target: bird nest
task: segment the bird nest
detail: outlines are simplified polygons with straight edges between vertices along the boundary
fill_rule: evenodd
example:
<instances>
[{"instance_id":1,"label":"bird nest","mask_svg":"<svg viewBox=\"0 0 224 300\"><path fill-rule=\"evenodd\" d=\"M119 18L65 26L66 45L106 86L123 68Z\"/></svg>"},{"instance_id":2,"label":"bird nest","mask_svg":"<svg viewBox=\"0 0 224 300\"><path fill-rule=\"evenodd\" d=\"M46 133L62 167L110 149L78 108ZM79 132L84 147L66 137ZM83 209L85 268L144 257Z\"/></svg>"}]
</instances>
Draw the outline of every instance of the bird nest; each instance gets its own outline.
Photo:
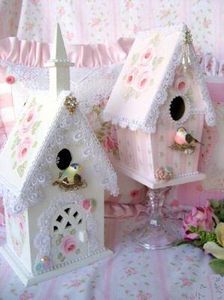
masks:
<instances>
[{"instance_id":1,"label":"bird nest","mask_svg":"<svg viewBox=\"0 0 224 300\"><path fill-rule=\"evenodd\" d=\"M59 187L60 188L66 191L77 190L81 188L83 188L87 187L87 185L86 181L81 179L81 176L80 176L76 174L74 177L74 181L72 182L68 182L66 179L62 180L58 179L52 183L54 184L52 185L58 185Z\"/></svg>"},{"instance_id":2,"label":"bird nest","mask_svg":"<svg viewBox=\"0 0 224 300\"><path fill-rule=\"evenodd\" d=\"M184 152L186 154L192 154L195 150L196 146L195 148L195 145L189 144L182 144L182 145L175 143L173 143L170 147L172 150Z\"/></svg>"}]
</instances>

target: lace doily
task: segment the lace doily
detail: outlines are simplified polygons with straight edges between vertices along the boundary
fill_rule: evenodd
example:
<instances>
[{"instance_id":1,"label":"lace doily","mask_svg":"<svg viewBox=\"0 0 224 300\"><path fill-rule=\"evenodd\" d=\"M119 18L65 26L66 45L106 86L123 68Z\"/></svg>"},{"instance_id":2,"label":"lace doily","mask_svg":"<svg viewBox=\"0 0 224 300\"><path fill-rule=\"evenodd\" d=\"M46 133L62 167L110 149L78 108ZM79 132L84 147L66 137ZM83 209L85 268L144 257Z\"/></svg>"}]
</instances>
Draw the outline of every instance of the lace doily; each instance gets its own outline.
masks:
<instances>
[{"instance_id":1,"label":"lace doily","mask_svg":"<svg viewBox=\"0 0 224 300\"><path fill-rule=\"evenodd\" d=\"M0 180L1 184L0 192L4 198L7 211L14 213L18 213L38 203L44 199L44 188L49 185L51 186L53 181L50 171L51 166L55 164L55 155L61 148L64 144L69 145L73 143L81 144L83 148L82 153L83 160L87 159L91 161L92 170L99 180L99 184L106 190L110 191L114 195L118 195L117 177L115 172L103 149L88 124L88 121L77 107L76 113L71 115L64 106L64 99L71 93L68 91L63 91L60 95L57 100L60 104L59 108L55 116L55 119L50 126L48 135L45 141L36 157L33 161L27 173L25 181L20 194L12 188L8 188L7 184ZM72 132L72 139L70 132Z\"/></svg>"}]
</instances>

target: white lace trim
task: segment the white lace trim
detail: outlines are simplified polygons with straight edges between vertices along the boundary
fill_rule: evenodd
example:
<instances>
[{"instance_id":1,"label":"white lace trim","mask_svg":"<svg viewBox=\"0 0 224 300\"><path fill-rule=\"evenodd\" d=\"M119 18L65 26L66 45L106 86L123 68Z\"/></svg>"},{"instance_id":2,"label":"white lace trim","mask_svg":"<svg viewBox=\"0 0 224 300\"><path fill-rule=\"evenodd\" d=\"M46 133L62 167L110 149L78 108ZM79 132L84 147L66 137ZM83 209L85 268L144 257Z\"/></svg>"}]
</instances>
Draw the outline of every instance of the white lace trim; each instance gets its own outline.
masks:
<instances>
[{"instance_id":1,"label":"white lace trim","mask_svg":"<svg viewBox=\"0 0 224 300\"><path fill-rule=\"evenodd\" d=\"M100 101L109 97L115 82L121 69L121 64L117 64L112 66L97 68L70 68L71 87L71 91L75 94L80 103L80 107L81 111L85 113L89 113L93 106L99 104ZM49 72L48 68L34 67L30 67L19 64L15 64L8 62L4 61L0 61L0 65L7 66L7 73L14 76L25 88L24 93L24 97L27 96L27 92L30 92L34 90L49 90ZM16 89L16 85L12 87ZM17 92L21 93L21 89Z\"/></svg>"},{"instance_id":2,"label":"white lace trim","mask_svg":"<svg viewBox=\"0 0 224 300\"><path fill-rule=\"evenodd\" d=\"M83 145L83 150L82 152L83 160L91 158L93 171L99 179L99 183L104 189L109 191L114 195L118 195L117 177L115 172L103 149L88 124L88 121L78 108L75 114L71 115L64 106L64 99L71 93L68 91L63 91L57 100L60 104L60 106L54 120L51 125L46 140L37 154L34 158L28 171L20 194L16 193L13 189L8 189L6 184L2 184L0 190L3 197L6 198L6 210L12 213L18 213L38 203L44 199L44 187L52 184L53 179L49 170L51 165L55 164L55 155L61 148L64 144L68 145L75 142ZM73 140L71 140L70 135L67 135L68 129L69 131L73 125Z\"/></svg>"},{"instance_id":3,"label":"white lace trim","mask_svg":"<svg viewBox=\"0 0 224 300\"><path fill-rule=\"evenodd\" d=\"M90 112L93 106L99 104L101 100L109 97L111 93L113 87L116 81L121 69L121 65L114 65L116 66L105 67L94 70L80 81L78 82L71 82L71 90L76 96L80 104L80 110L86 114ZM73 78L73 76L70 77ZM75 74L74 77L75 79Z\"/></svg>"},{"instance_id":4,"label":"white lace trim","mask_svg":"<svg viewBox=\"0 0 224 300\"><path fill-rule=\"evenodd\" d=\"M39 230L38 234L34 237L34 245L38 252L35 260L37 264L43 256L51 257L51 233L52 219L55 215L57 211L67 204L75 204L80 207L80 202L86 198L80 193L77 192L71 193L66 193L66 197L59 196L57 199L53 199L50 204L48 208L41 214L38 220L38 224ZM90 255L98 249L100 249L100 245L96 238L97 234L97 227L96 220L94 219L92 214L87 214L87 220L86 218L87 223L88 243L88 255ZM51 265L48 271L56 266ZM35 268L34 270L35 274L36 272Z\"/></svg>"},{"instance_id":5,"label":"white lace trim","mask_svg":"<svg viewBox=\"0 0 224 300\"><path fill-rule=\"evenodd\" d=\"M203 100L204 101L206 106L205 117L206 122L208 126L215 126L216 122L215 110L214 109L211 98L210 97L207 86L206 85L205 78L202 71L201 67L198 62L197 59L196 55L195 55L193 47L191 47L190 50L191 54L191 58L193 61L193 66L196 76L198 83L200 86L201 91Z\"/></svg>"},{"instance_id":6,"label":"white lace trim","mask_svg":"<svg viewBox=\"0 0 224 300\"><path fill-rule=\"evenodd\" d=\"M118 125L123 128L127 127L132 130L142 129L144 132L151 133L156 133L156 126L160 113L160 108L166 101L168 96L167 91L168 87L172 85L174 79L175 73L176 68L180 65L182 57L183 37L185 30L185 25L182 30L183 34L180 37L178 41L175 49L171 59L167 67L167 70L156 95L151 105L150 110L145 120L143 121L135 120L131 120L127 118L119 116L120 117L112 116L107 112L104 113L104 118L106 121L110 121L114 124ZM199 83L201 87L202 97L206 104L206 110L205 115L206 121L209 126L213 126L215 123L215 116L214 111L210 97L199 65L195 54L191 46L191 56ZM147 32L142 35L144 37L147 33ZM175 27L178 29L181 27Z\"/></svg>"}]
</instances>

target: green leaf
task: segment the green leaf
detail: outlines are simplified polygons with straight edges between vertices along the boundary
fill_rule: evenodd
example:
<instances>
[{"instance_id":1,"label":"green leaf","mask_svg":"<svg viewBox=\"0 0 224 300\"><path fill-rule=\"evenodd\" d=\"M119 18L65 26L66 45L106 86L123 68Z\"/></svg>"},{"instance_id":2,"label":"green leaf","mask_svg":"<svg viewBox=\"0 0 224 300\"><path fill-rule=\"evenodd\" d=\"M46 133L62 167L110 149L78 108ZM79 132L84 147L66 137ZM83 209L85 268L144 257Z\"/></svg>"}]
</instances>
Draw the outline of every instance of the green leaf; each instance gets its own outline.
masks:
<instances>
[{"instance_id":1,"label":"green leaf","mask_svg":"<svg viewBox=\"0 0 224 300\"><path fill-rule=\"evenodd\" d=\"M136 53L132 56L132 64L135 64L137 62L139 55L140 54Z\"/></svg>"},{"instance_id":2,"label":"green leaf","mask_svg":"<svg viewBox=\"0 0 224 300\"><path fill-rule=\"evenodd\" d=\"M93 208L96 208L97 205L97 201L94 199L91 200Z\"/></svg>"},{"instance_id":3,"label":"green leaf","mask_svg":"<svg viewBox=\"0 0 224 300\"><path fill-rule=\"evenodd\" d=\"M58 247L61 243L61 239L59 240L58 238L55 243L56 243L56 244Z\"/></svg>"},{"instance_id":4,"label":"green leaf","mask_svg":"<svg viewBox=\"0 0 224 300\"><path fill-rule=\"evenodd\" d=\"M35 148L38 144L38 142L36 140L32 146L32 148Z\"/></svg>"},{"instance_id":5,"label":"green leaf","mask_svg":"<svg viewBox=\"0 0 224 300\"><path fill-rule=\"evenodd\" d=\"M209 263L209 264L211 268L214 272L214 273L222 275L224 275L224 260L218 259L212 259Z\"/></svg>"},{"instance_id":6,"label":"green leaf","mask_svg":"<svg viewBox=\"0 0 224 300\"><path fill-rule=\"evenodd\" d=\"M27 165L27 161L26 160L23 164L17 167L17 172L20 177L22 177L25 171Z\"/></svg>"},{"instance_id":7,"label":"green leaf","mask_svg":"<svg viewBox=\"0 0 224 300\"><path fill-rule=\"evenodd\" d=\"M33 125L32 130L32 135L35 134L36 130L37 130L41 123L41 121L38 121Z\"/></svg>"},{"instance_id":8,"label":"green leaf","mask_svg":"<svg viewBox=\"0 0 224 300\"><path fill-rule=\"evenodd\" d=\"M71 235L74 235L76 233L76 229L72 229L70 232Z\"/></svg>"}]
</instances>

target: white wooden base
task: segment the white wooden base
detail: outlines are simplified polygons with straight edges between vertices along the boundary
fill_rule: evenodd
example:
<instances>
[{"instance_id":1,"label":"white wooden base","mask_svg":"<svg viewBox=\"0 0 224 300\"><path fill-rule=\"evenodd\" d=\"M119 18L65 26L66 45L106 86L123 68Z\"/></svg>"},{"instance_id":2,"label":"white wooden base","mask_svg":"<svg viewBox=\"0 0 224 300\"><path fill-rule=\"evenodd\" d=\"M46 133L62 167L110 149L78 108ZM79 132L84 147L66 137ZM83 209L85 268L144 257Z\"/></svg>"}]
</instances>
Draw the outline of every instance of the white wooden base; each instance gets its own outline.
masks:
<instances>
[{"instance_id":1,"label":"white wooden base","mask_svg":"<svg viewBox=\"0 0 224 300\"><path fill-rule=\"evenodd\" d=\"M105 250L93 255L88 256L88 257L81 261L76 262L65 266L39 275L35 275L28 272L24 265L17 259L16 258L15 254L11 251L7 245L2 246L4 247L0 247L0 252L20 279L25 286L30 286L36 284L40 282L63 274L64 273L71 271L92 263L96 262L97 260L105 258L113 254L114 253L110 250L105 249Z\"/></svg>"},{"instance_id":2,"label":"white wooden base","mask_svg":"<svg viewBox=\"0 0 224 300\"><path fill-rule=\"evenodd\" d=\"M187 183L198 181L205 179L205 174L199 172L192 174L187 174L183 176L177 177L171 180L167 181L156 181L156 180L152 178L148 178L138 174L137 173L134 169L132 169L124 164L120 161L116 160L112 160L115 165L117 170L131 178L135 180L152 189L157 189L169 186L174 186Z\"/></svg>"}]
</instances>

